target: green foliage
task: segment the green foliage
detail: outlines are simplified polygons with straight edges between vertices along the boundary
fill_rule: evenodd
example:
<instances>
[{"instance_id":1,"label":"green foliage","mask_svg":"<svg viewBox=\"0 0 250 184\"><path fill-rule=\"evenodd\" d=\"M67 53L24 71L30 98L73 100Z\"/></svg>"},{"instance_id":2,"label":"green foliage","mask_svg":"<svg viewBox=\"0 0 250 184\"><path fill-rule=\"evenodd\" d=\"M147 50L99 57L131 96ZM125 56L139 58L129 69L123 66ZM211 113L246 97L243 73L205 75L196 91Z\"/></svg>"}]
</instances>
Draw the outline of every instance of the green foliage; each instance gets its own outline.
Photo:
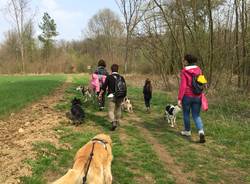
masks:
<instances>
[{"instance_id":1,"label":"green foliage","mask_svg":"<svg viewBox=\"0 0 250 184\"><path fill-rule=\"evenodd\" d=\"M50 51L53 45L53 37L57 36L58 34L58 32L56 30L56 24L54 20L54 19L51 18L47 12L45 12L42 19L42 23L39 26L39 27L42 31L42 34L38 36L38 39L43 43L44 53L44 54L46 58L46 63L50 54Z\"/></svg>"},{"instance_id":2,"label":"green foliage","mask_svg":"<svg viewBox=\"0 0 250 184\"><path fill-rule=\"evenodd\" d=\"M34 101L37 100L43 96L48 95L57 87L61 84L65 78L64 76L54 75L50 75L52 76L0 76L0 116L5 116L20 109Z\"/></svg>"},{"instance_id":3,"label":"green foliage","mask_svg":"<svg viewBox=\"0 0 250 184\"><path fill-rule=\"evenodd\" d=\"M53 40L51 39L59 34L58 33L56 30L56 24L54 20L50 16L47 12L45 12L42 19L42 23L39 26L39 27L42 31L42 33L43 34L39 35L39 40L45 43L45 42L49 42Z\"/></svg>"}]
</instances>

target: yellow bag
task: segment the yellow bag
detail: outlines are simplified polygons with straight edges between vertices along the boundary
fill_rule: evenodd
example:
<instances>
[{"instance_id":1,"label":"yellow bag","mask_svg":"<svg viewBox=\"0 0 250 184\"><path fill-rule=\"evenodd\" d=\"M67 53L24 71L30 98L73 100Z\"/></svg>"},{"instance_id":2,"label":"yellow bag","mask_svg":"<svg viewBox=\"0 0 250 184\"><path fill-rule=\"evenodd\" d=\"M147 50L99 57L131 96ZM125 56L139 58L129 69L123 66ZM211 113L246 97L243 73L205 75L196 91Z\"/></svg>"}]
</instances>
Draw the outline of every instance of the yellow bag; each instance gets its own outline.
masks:
<instances>
[{"instance_id":1,"label":"yellow bag","mask_svg":"<svg viewBox=\"0 0 250 184\"><path fill-rule=\"evenodd\" d=\"M204 75L199 75L197 78L197 82L199 82L201 84L207 84L207 81Z\"/></svg>"}]
</instances>

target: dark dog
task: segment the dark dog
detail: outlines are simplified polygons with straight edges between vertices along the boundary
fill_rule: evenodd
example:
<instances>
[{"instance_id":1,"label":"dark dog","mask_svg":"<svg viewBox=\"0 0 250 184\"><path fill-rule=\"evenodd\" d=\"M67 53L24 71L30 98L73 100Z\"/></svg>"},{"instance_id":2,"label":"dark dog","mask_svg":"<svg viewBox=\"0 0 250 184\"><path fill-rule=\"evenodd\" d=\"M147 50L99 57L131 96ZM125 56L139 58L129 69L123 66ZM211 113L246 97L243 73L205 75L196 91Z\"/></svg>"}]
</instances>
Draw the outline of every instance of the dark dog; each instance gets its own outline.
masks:
<instances>
[{"instance_id":1,"label":"dark dog","mask_svg":"<svg viewBox=\"0 0 250 184\"><path fill-rule=\"evenodd\" d=\"M75 124L79 124L84 120L85 114L85 113L82 107L81 106L82 104L80 99L76 98L75 98L70 102L72 103L71 107L71 111L70 109L71 113L70 118L73 122Z\"/></svg>"}]
</instances>

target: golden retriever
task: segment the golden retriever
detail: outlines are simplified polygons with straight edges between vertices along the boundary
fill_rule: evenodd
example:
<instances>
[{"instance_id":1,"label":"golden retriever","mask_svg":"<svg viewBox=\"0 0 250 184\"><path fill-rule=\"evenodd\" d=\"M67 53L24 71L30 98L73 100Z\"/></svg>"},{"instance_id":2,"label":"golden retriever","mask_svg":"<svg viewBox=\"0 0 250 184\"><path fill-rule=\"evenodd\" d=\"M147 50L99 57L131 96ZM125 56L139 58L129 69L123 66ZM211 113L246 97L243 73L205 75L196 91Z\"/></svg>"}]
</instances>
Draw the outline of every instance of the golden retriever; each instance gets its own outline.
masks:
<instances>
[{"instance_id":1,"label":"golden retriever","mask_svg":"<svg viewBox=\"0 0 250 184\"><path fill-rule=\"evenodd\" d=\"M111 163L113 158L112 153L112 141L109 135L103 134L99 134L77 151L75 158L75 161L72 169L71 169L63 176L54 182L52 184L83 184L83 178L86 173L88 165L89 165L89 170L86 176L87 180L86 179L86 184L111 184L112 182ZM90 165L89 164L92 148L93 150L93 156Z\"/></svg>"}]
</instances>

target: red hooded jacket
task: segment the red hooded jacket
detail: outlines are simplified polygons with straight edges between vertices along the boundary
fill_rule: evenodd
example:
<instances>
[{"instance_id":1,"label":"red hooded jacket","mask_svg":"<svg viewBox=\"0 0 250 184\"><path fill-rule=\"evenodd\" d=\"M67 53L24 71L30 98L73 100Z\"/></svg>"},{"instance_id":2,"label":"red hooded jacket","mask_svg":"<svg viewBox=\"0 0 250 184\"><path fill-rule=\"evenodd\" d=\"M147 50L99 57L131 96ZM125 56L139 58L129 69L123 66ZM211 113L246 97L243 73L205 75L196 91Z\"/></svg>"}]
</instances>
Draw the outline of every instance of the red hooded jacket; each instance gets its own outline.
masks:
<instances>
[{"instance_id":1,"label":"red hooded jacket","mask_svg":"<svg viewBox=\"0 0 250 184\"><path fill-rule=\"evenodd\" d=\"M193 66L187 66L182 69L180 76L181 76L181 80L179 88L178 100L182 100L184 95L186 96L193 97L200 97L201 95L194 94L192 91L192 77L193 75L197 75L202 74L202 73L201 69L197 66L195 65L191 65Z\"/></svg>"}]
</instances>

